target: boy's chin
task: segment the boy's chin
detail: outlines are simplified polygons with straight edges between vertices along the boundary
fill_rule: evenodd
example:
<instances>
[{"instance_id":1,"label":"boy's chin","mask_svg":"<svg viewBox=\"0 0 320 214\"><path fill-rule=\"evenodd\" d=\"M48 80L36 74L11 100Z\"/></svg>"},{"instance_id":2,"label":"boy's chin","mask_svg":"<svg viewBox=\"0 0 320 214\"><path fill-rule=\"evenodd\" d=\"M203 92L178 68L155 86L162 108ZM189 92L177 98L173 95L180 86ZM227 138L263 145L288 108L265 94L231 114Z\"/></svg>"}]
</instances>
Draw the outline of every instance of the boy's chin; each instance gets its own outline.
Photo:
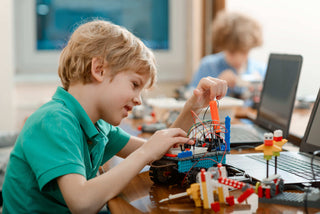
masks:
<instances>
[{"instance_id":1,"label":"boy's chin","mask_svg":"<svg viewBox=\"0 0 320 214\"><path fill-rule=\"evenodd\" d=\"M123 116L119 117L115 117L111 118L113 117L109 118L111 117L106 118L108 117L103 118L102 116L101 120L102 119L106 122L114 126L117 126L121 124L122 120L128 117L128 116L121 115Z\"/></svg>"},{"instance_id":2,"label":"boy's chin","mask_svg":"<svg viewBox=\"0 0 320 214\"><path fill-rule=\"evenodd\" d=\"M115 121L112 121L110 124L114 126L116 126L120 125L121 121L127 117L125 117L123 118L118 121L119 120Z\"/></svg>"}]
</instances>

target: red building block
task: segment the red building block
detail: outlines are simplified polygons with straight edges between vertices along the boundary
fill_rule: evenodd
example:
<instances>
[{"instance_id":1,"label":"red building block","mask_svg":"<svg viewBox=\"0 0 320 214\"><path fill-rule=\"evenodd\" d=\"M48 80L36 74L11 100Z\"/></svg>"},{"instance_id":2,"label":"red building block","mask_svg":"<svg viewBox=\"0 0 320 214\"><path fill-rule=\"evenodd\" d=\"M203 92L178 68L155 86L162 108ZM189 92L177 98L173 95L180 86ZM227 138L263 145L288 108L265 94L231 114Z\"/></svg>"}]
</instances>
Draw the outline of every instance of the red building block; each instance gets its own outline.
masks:
<instances>
[{"instance_id":1,"label":"red building block","mask_svg":"<svg viewBox=\"0 0 320 214\"><path fill-rule=\"evenodd\" d=\"M263 197L263 190L262 186L259 186L258 189L258 197L261 198Z\"/></svg>"},{"instance_id":2,"label":"red building block","mask_svg":"<svg viewBox=\"0 0 320 214\"><path fill-rule=\"evenodd\" d=\"M218 202L213 202L215 203L211 203L211 209L216 212L220 211L220 203Z\"/></svg>"},{"instance_id":3,"label":"red building block","mask_svg":"<svg viewBox=\"0 0 320 214\"><path fill-rule=\"evenodd\" d=\"M235 204L234 200L234 196L228 196L230 197L226 197L226 202L231 206L233 206Z\"/></svg>"},{"instance_id":4,"label":"red building block","mask_svg":"<svg viewBox=\"0 0 320 214\"><path fill-rule=\"evenodd\" d=\"M245 200L253 193L254 193L254 189L252 188L250 188L246 190L243 194L239 196L237 200L238 200L239 203L241 203Z\"/></svg>"}]
</instances>

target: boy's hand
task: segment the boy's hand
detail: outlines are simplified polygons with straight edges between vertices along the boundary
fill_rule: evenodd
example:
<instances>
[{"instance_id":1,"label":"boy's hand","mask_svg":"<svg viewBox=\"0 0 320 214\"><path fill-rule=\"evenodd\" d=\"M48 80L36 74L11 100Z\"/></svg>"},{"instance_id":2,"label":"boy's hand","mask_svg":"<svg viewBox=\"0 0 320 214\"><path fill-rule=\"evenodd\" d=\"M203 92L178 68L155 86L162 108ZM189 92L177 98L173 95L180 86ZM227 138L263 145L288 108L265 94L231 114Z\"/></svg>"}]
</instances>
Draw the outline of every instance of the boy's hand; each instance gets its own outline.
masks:
<instances>
[{"instance_id":1,"label":"boy's hand","mask_svg":"<svg viewBox=\"0 0 320 214\"><path fill-rule=\"evenodd\" d=\"M194 141L187 138L187 133L181 129L179 128L169 128L171 129L166 129L155 132L155 133L141 148L148 159L148 163L150 163L161 158L168 150L176 144L188 144L193 145Z\"/></svg>"},{"instance_id":2,"label":"boy's hand","mask_svg":"<svg viewBox=\"0 0 320 214\"><path fill-rule=\"evenodd\" d=\"M194 89L193 94L186 104L188 108L194 111L197 111L209 105L210 100L218 99L218 100L225 96L227 92L227 82L224 80L219 79L211 77L207 77L201 79L196 89Z\"/></svg>"},{"instance_id":3,"label":"boy's hand","mask_svg":"<svg viewBox=\"0 0 320 214\"><path fill-rule=\"evenodd\" d=\"M219 79L224 80L227 82L228 86L228 87L233 88L236 86L237 81L238 77L237 76L232 70L228 69L226 70L224 70L218 77Z\"/></svg>"}]
</instances>

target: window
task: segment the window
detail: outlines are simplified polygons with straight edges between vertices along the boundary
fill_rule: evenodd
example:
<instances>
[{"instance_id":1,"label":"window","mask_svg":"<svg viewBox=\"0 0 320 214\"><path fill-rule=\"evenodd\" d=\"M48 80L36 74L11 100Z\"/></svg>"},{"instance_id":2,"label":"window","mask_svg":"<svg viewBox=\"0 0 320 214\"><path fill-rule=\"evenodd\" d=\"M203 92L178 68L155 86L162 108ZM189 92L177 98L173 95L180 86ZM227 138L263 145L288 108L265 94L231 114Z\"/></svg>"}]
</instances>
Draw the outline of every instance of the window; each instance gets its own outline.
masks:
<instances>
[{"instance_id":1,"label":"window","mask_svg":"<svg viewBox=\"0 0 320 214\"><path fill-rule=\"evenodd\" d=\"M65 46L70 35L79 23L97 18L109 21L125 27L131 32L141 39L149 48L156 50L162 49L167 50L169 45L168 42L169 31L168 0L155 1L148 0L67 0L36 0L36 10L37 50L59 50Z\"/></svg>"}]
</instances>

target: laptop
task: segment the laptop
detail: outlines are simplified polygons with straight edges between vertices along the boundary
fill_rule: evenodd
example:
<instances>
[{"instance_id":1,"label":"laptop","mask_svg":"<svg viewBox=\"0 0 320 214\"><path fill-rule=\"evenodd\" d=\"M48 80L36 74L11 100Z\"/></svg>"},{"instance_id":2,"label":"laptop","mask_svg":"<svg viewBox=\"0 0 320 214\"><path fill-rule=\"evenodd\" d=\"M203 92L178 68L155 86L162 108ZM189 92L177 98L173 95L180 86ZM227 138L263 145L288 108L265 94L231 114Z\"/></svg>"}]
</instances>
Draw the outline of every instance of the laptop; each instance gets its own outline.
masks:
<instances>
[{"instance_id":1,"label":"laptop","mask_svg":"<svg viewBox=\"0 0 320 214\"><path fill-rule=\"evenodd\" d=\"M257 118L250 124L236 124L232 126L230 132L231 136L230 143L231 147L253 144L258 144L263 143L264 135L265 132L269 132L277 129L281 129L285 138L288 136L289 126L294 105L299 78L302 65L302 56L298 55L278 54L271 53L269 58L266 75L263 83L263 87L260 98L260 102L257 111Z\"/></svg>"},{"instance_id":2,"label":"laptop","mask_svg":"<svg viewBox=\"0 0 320 214\"><path fill-rule=\"evenodd\" d=\"M320 134L319 130L320 124L320 89L319 89L316 101L315 101L304 136L300 144L299 152L281 152L277 162L278 167L277 172L284 180L285 184L289 184L312 183L320 181L320 157L315 155L311 166L312 156L313 152L320 150ZM255 153L253 154L227 155L226 160L228 164L243 171L252 178L259 181L266 177L266 161L263 157L263 153ZM269 163L269 176L275 173L274 162L274 158L273 156Z\"/></svg>"}]
</instances>

